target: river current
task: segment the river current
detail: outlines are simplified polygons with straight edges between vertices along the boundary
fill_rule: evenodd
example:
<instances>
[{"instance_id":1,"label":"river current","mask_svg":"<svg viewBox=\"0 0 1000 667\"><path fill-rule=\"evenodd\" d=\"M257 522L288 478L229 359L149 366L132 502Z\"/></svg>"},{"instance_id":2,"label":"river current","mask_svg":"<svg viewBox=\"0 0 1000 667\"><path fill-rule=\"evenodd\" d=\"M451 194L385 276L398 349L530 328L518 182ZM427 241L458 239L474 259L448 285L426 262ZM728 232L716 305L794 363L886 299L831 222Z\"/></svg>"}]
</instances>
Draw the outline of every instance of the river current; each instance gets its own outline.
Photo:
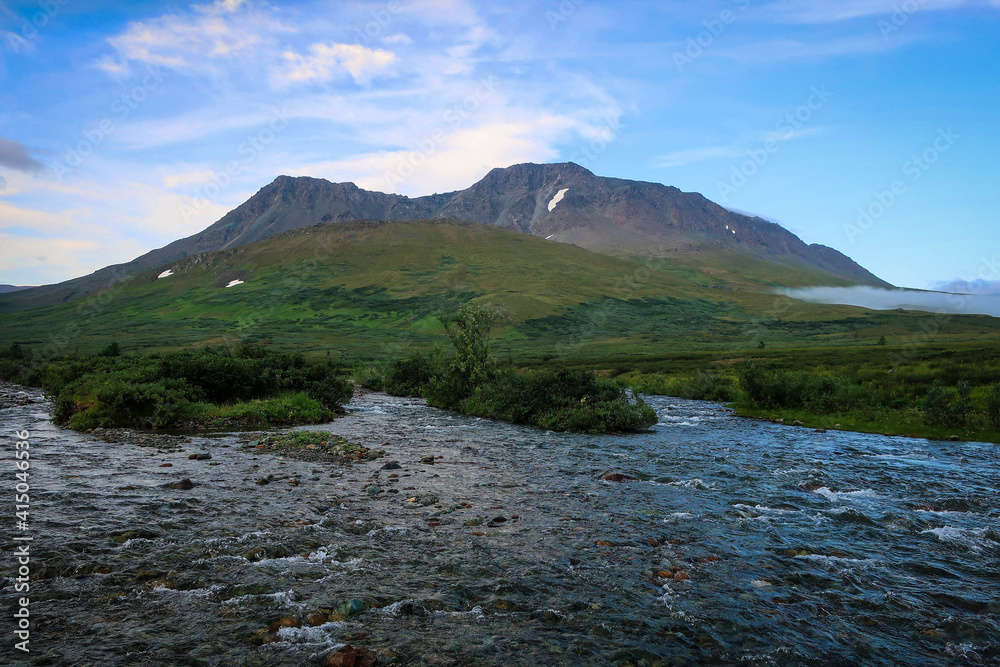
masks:
<instances>
[{"instance_id":1,"label":"river current","mask_svg":"<svg viewBox=\"0 0 1000 667\"><path fill-rule=\"evenodd\" d=\"M387 453L384 459L347 466L285 458L242 447L247 434L198 434L177 448L114 443L55 427L45 398L27 389L31 403L0 410L3 610L15 609L16 535L31 535L30 655L15 650L10 612L4 614L0 663L51 665L321 665L332 650L346 643L375 650L382 665L1000 665L1000 459L996 445L924 440L798 428L744 419L718 404L652 397L661 421L649 432L618 437L557 434L443 412L416 401L372 393L356 397L347 416L321 427ZM15 430L30 430L30 523L25 532L14 524ZM606 473L621 473L635 480L602 481ZM190 489L168 488L184 478L193 481Z\"/></svg>"}]
</instances>

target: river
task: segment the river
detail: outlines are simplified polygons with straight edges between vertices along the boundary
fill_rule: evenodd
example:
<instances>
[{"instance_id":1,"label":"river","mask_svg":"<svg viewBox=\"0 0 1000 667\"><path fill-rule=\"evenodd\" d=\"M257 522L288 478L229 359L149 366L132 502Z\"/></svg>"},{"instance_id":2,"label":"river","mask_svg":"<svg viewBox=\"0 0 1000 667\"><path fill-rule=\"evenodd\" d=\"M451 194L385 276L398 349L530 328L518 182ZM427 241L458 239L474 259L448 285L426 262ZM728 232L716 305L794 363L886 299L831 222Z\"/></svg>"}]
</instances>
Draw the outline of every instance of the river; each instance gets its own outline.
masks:
<instances>
[{"instance_id":1,"label":"river","mask_svg":"<svg viewBox=\"0 0 1000 667\"><path fill-rule=\"evenodd\" d=\"M323 427L369 447L386 449L386 458L349 467L284 458L241 447L245 434L202 434L177 447L110 443L53 426L45 398L29 389L26 404L0 410L3 494L3 609L14 610L15 535L31 535L30 657L13 649L11 615L6 612L0 662L47 665L320 665L342 643L378 652L381 665L937 665L1000 664L1000 466L996 446L804 429L744 419L716 404L652 396L661 421L650 432L619 437L558 434L442 412L417 401L372 393L356 397L347 416ZM30 524L21 532L14 524L14 430L30 430ZM620 483L599 479L615 471L637 479ZM316 615L339 607L349 613L341 620ZM193 480L188 490L165 486L183 479Z\"/></svg>"}]
</instances>

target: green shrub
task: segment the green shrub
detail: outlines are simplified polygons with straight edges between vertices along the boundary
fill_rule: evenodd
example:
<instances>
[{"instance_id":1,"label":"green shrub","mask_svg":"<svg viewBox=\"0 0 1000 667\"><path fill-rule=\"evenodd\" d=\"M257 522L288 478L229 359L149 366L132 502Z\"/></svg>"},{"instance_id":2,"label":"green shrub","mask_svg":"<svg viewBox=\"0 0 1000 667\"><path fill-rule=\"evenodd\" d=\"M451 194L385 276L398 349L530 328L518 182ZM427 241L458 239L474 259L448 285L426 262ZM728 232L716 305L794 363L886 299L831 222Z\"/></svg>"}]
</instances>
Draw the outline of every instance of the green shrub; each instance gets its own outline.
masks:
<instances>
[{"instance_id":1,"label":"green shrub","mask_svg":"<svg viewBox=\"0 0 1000 667\"><path fill-rule=\"evenodd\" d=\"M404 359L398 360L388 367L384 373L384 391L392 395L410 397L426 395L428 387L432 381L443 374L444 370L432 359L418 353Z\"/></svg>"},{"instance_id":2,"label":"green shrub","mask_svg":"<svg viewBox=\"0 0 1000 667\"><path fill-rule=\"evenodd\" d=\"M1000 382L990 387L987 391L985 399L985 415L990 425L995 429L1000 430Z\"/></svg>"},{"instance_id":3,"label":"green shrub","mask_svg":"<svg viewBox=\"0 0 1000 667\"><path fill-rule=\"evenodd\" d=\"M226 418L254 424L284 424L328 418L331 410L349 401L353 392L351 384L336 375L335 370L329 363L308 361L302 356L273 353L259 348L243 347L231 351L210 349L161 355L98 356L49 364L44 374L43 387L56 397L55 419L77 429L119 426L146 428L165 428L205 414L207 408L195 406L203 401L218 406L247 405Z\"/></svg>"},{"instance_id":4,"label":"green shrub","mask_svg":"<svg viewBox=\"0 0 1000 667\"><path fill-rule=\"evenodd\" d=\"M375 391L382 391L385 386L385 371L382 367L376 366L370 366L359 369L354 376L355 382L360 386Z\"/></svg>"},{"instance_id":5,"label":"green shrub","mask_svg":"<svg viewBox=\"0 0 1000 667\"><path fill-rule=\"evenodd\" d=\"M459 405L461 412L559 431L596 432L622 432L646 429L657 422L656 412L640 398L632 395L612 381L599 379L592 373L580 371L562 370L557 372L520 374L509 371L499 372L490 380L482 384Z\"/></svg>"}]
</instances>

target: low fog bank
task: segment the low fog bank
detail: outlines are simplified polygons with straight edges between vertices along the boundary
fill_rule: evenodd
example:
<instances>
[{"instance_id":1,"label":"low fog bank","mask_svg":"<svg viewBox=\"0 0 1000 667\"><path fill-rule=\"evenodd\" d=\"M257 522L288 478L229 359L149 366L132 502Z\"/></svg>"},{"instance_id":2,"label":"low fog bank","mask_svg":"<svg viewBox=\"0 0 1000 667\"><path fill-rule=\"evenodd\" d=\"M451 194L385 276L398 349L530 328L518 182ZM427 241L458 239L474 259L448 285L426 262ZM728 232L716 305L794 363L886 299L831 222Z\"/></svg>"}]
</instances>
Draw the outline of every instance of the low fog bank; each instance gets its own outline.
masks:
<instances>
[{"instance_id":1,"label":"low fog bank","mask_svg":"<svg viewBox=\"0 0 1000 667\"><path fill-rule=\"evenodd\" d=\"M886 310L901 309L953 314L980 314L1000 317L1000 295L968 294L916 291L901 289L892 290L865 286L851 287L819 287L788 289L781 289L777 292L790 297L808 302L857 306L875 310Z\"/></svg>"}]
</instances>

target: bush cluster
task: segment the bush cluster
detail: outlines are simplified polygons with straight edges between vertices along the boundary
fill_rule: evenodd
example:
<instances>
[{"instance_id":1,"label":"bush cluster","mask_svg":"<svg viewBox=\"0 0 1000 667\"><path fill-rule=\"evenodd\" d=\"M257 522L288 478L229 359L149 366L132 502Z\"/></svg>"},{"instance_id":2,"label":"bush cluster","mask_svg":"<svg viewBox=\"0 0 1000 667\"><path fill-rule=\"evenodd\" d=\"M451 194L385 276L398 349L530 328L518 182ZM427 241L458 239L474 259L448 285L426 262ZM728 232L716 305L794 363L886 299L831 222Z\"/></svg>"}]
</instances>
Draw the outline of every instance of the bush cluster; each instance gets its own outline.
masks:
<instances>
[{"instance_id":1,"label":"bush cluster","mask_svg":"<svg viewBox=\"0 0 1000 667\"><path fill-rule=\"evenodd\" d=\"M885 398L877 388L864 384L858 384L836 376L784 371L758 365L752 362L745 362L739 372L739 383L745 400L755 408L803 408L819 413L870 409L885 405Z\"/></svg>"},{"instance_id":2,"label":"bush cluster","mask_svg":"<svg viewBox=\"0 0 1000 667\"><path fill-rule=\"evenodd\" d=\"M537 373L517 373L504 369L478 387L455 407L465 413L553 430L593 433L622 432L646 429L657 422L655 410L641 399L612 381L599 379L591 372L572 370Z\"/></svg>"},{"instance_id":3,"label":"bush cluster","mask_svg":"<svg viewBox=\"0 0 1000 667\"><path fill-rule=\"evenodd\" d=\"M456 353L448 362L438 353L428 356L417 354L395 362L382 369L364 369L356 375L357 381L364 386L396 395L426 397L429 405L484 417L553 430L595 433L644 430L658 421L655 411L640 398L628 392L613 381L598 379L592 372L570 371L519 373L499 367L489 351L489 333L503 315L490 305L467 304L445 322Z\"/></svg>"},{"instance_id":4,"label":"bush cluster","mask_svg":"<svg viewBox=\"0 0 1000 667\"><path fill-rule=\"evenodd\" d=\"M55 361L36 367L31 356L18 349L19 359L13 359L10 349L0 362L0 377L42 387L55 399L55 420L76 429L104 427L165 428L190 420L215 416L260 425L313 421L350 400L352 386L338 375L330 364L306 360L302 355L273 353L262 348L244 346L234 349L190 351L158 355L123 355L115 343L96 356Z\"/></svg>"}]
</instances>

